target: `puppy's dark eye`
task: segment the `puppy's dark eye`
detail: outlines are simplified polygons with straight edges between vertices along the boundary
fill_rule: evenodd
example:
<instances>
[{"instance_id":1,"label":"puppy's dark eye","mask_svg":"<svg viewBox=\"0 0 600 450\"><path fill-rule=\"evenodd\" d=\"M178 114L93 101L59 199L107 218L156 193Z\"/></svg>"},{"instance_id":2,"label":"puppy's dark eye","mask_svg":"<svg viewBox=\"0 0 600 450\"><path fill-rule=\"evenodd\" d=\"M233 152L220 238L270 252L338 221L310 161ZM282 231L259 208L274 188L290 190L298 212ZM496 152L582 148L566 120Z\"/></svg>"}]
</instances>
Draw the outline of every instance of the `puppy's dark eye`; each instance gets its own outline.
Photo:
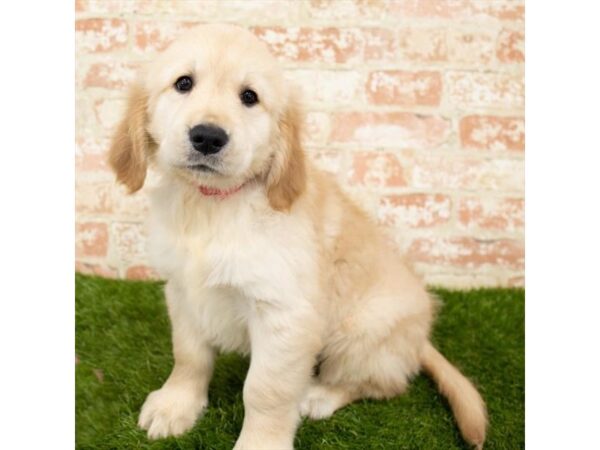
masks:
<instances>
[{"instance_id":1,"label":"puppy's dark eye","mask_svg":"<svg viewBox=\"0 0 600 450\"><path fill-rule=\"evenodd\" d=\"M250 107L259 102L258 95L254 91L250 89L245 89L240 95L241 102L245 105Z\"/></svg>"},{"instance_id":2,"label":"puppy's dark eye","mask_svg":"<svg viewBox=\"0 0 600 450\"><path fill-rule=\"evenodd\" d=\"M187 92L191 90L193 86L193 81L191 77L187 76L180 76L176 81L174 85L175 89L179 92Z\"/></svg>"}]
</instances>

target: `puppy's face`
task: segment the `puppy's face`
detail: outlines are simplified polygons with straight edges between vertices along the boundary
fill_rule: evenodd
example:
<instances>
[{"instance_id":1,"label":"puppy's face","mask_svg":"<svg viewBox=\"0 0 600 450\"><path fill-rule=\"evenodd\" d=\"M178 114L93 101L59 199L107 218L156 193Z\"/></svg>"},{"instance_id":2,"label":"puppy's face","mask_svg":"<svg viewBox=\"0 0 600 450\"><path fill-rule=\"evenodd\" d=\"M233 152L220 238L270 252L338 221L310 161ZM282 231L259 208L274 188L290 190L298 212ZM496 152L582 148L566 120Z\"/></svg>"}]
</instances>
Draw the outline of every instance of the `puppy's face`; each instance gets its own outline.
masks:
<instances>
[{"instance_id":1,"label":"puppy's face","mask_svg":"<svg viewBox=\"0 0 600 450\"><path fill-rule=\"evenodd\" d=\"M287 100L281 73L265 47L246 31L231 27L205 26L194 31L178 41L156 59L148 68L145 83L148 94L149 133L157 144L156 162L164 170L176 172L181 176L212 186L235 185L260 172L267 161L277 121Z\"/></svg>"},{"instance_id":2,"label":"puppy's face","mask_svg":"<svg viewBox=\"0 0 600 450\"><path fill-rule=\"evenodd\" d=\"M267 184L269 193L279 184L289 192L289 182L298 184L298 175L303 178L304 171L299 141L299 116L289 89L277 64L264 45L254 36L244 29L232 26L204 25L190 31L148 65L141 81L132 90L129 108L112 144L110 162L119 180L135 191L143 184L147 160L153 160L161 172L193 184L219 188L237 187L249 179L260 178ZM302 191L301 186L291 190Z\"/></svg>"}]
</instances>

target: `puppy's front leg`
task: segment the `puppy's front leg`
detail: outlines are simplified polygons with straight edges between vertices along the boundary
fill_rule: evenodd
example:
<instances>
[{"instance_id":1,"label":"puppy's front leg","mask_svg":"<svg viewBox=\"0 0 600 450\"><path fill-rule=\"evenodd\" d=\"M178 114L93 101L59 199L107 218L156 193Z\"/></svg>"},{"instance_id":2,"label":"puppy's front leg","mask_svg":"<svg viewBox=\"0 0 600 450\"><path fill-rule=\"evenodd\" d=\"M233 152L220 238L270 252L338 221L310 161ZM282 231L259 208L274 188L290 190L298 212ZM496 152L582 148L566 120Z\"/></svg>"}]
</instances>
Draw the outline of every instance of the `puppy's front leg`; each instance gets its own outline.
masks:
<instances>
[{"instance_id":1,"label":"puppy's front leg","mask_svg":"<svg viewBox=\"0 0 600 450\"><path fill-rule=\"evenodd\" d=\"M316 355L320 349L321 325L319 318L309 304L290 312L287 308L258 301L249 321L249 327L251 342L251 361L243 392L245 413L242 431L233 450L280 450L293 449L293 440L299 420L299 402L309 383Z\"/></svg>"},{"instance_id":2,"label":"puppy's front leg","mask_svg":"<svg viewBox=\"0 0 600 450\"><path fill-rule=\"evenodd\" d=\"M174 366L168 379L161 388L149 394L142 408L139 419L138 425L148 431L148 438L153 439L179 435L190 429L206 406L208 402L208 387L212 374L214 358L214 351L204 339L196 324L192 313L186 310L186 304L183 300L183 291L177 288L175 282L169 281L165 289L169 315L171 319L174 361Z\"/></svg>"}]
</instances>

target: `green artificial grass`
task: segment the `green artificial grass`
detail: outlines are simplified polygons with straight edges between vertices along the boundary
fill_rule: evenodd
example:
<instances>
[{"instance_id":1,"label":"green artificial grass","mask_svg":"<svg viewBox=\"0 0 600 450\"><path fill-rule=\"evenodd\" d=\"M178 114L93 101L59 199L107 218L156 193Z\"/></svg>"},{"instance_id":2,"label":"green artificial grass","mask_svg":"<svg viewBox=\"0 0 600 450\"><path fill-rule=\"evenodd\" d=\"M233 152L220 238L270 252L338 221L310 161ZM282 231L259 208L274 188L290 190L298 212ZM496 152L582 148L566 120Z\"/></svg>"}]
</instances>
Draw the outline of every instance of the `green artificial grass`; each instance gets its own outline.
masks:
<instances>
[{"instance_id":1,"label":"green artificial grass","mask_svg":"<svg viewBox=\"0 0 600 450\"><path fill-rule=\"evenodd\" d=\"M171 370L170 324L167 317L161 283L119 281L76 275L76 446L83 449L232 449L243 420L242 388L249 360L233 354L225 354L218 358L209 393L210 404L204 416L191 431L178 438L148 441L144 432L136 427L139 411L148 393L160 387ZM488 406L490 425L485 449L518 449L524 447L524 291L520 289L483 289L470 291L434 290L443 303L433 334L433 341L444 354L477 384ZM414 380L406 394L388 401L360 401L338 411L330 419L319 421L304 420L299 428L295 443L295 449L466 449L457 429L447 403L429 379L421 375Z\"/></svg>"}]
</instances>

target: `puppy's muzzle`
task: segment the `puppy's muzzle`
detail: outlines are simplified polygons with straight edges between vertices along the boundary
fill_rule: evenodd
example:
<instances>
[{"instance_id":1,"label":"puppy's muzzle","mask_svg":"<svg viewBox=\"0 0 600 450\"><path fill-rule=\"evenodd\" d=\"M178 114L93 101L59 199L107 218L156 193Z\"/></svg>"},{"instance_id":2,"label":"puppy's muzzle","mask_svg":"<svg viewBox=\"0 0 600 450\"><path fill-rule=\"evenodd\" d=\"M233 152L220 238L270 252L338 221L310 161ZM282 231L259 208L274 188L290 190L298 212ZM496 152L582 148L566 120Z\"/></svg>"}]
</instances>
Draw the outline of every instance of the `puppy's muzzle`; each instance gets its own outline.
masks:
<instances>
[{"instance_id":1,"label":"puppy's muzzle","mask_svg":"<svg viewBox=\"0 0 600 450\"><path fill-rule=\"evenodd\" d=\"M189 138L194 149L200 152L204 155L215 154L219 152L227 143L229 139L226 132L221 128L217 126L209 124L199 124L190 129L189 134Z\"/></svg>"}]
</instances>

